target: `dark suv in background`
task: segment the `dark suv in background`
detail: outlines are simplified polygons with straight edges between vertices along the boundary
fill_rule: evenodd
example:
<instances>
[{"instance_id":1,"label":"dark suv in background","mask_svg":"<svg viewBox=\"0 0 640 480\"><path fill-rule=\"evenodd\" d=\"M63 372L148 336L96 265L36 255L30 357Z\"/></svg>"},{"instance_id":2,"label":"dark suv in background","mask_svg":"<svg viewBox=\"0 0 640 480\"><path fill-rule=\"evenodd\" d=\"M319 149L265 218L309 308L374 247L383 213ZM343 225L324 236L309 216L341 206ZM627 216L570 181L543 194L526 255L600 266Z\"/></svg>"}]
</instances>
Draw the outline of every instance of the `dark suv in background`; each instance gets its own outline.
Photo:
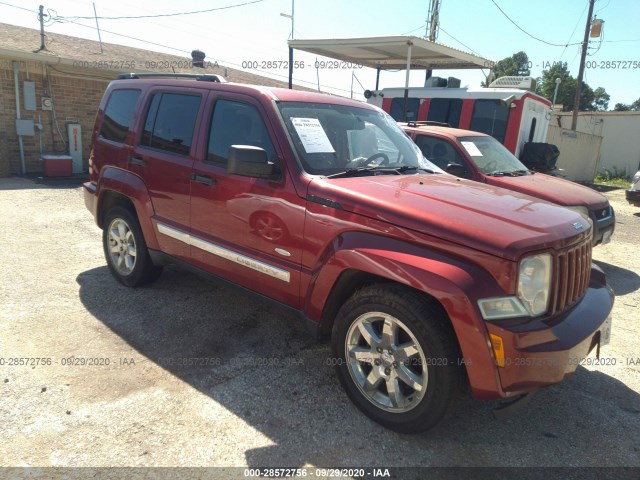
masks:
<instances>
[{"instance_id":1,"label":"dark suv in background","mask_svg":"<svg viewBox=\"0 0 640 480\"><path fill-rule=\"evenodd\" d=\"M464 180L445 174L428 160L388 114L373 106L338 97L308 92L226 83L217 77L200 76L191 79L147 78L133 74L110 83L100 105L92 138L90 181L84 184L85 202L103 233L103 248L110 271L122 284L133 287L154 281L167 263L181 264L262 295L297 313L320 336L330 336L337 374L348 395L363 413L391 429L415 433L435 426L467 384L477 398L519 400L538 388L562 381L593 350L609 342L613 296L602 271L591 263L592 225L580 214L513 191Z\"/></svg>"}]
</instances>

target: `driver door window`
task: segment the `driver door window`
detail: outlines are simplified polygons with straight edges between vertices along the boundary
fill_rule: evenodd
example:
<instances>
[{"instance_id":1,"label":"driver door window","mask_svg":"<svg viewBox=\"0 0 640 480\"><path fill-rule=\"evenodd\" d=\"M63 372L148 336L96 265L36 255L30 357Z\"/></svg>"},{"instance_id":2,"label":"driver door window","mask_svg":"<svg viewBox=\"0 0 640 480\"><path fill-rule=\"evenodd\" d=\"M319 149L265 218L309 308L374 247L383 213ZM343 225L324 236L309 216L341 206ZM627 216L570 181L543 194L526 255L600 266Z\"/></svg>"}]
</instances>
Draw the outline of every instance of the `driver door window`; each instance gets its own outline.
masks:
<instances>
[{"instance_id":1,"label":"driver door window","mask_svg":"<svg viewBox=\"0 0 640 480\"><path fill-rule=\"evenodd\" d=\"M465 171L463 178L472 178L472 174L464 160L450 142L440 138L432 137L425 135L417 135L415 141L425 157L440 168L446 171L446 167L450 164L458 164L463 166Z\"/></svg>"}]
</instances>

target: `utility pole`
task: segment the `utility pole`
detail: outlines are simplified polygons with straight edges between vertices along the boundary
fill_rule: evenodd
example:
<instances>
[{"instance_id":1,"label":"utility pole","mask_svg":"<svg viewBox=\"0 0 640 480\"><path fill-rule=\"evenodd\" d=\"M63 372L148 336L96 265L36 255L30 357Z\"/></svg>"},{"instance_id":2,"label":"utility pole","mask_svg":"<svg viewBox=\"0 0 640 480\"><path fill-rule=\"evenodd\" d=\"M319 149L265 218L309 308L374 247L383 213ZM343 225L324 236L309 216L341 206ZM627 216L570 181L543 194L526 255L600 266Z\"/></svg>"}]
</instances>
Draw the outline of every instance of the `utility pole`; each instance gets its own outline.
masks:
<instances>
[{"instance_id":1,"label":"utility pole","mask_svg":"<svg viewBox=\"0 0 640 480\"><path fill-rule=\"evenodd\" d=\"M595 0L590 0L583 42L578 76L576 84L576 88L573 111L571 130L575 131L576 130L579 107L582 85L583 73L584 75L585 62L588 46L588 41L592 18Z\"/></svg>"},{"instance_id":2,"label":"utility pole","mask_svg":"<svg viewBox=\"0 0 640 480\"><path fill-rule=\"evenodd\" d=\"M439 12L440 8L441 0L431 0L429 11L429 16L427 22L427 37L429 41L435 42L437 38L439 29ZM432 70L427 68L425 81L432 76Z\"/></svg>"},{"instance_id":3,"label":"utility pole","mask_svg":"<svg viewBox=\"0 0 640 480\"><path fill-rule=\"evenodd\" d=\"M293 63L293 48L289 45L289 75L288 88L292 90ZM294 36L294 4L295 0L292 0L291 15L286 14L281 12L280 15L286 18L291 18L291 29L290 40L293 40Z\"/></svg>"},{"instance_id":4,"label":"utility pole","mask_svg":"<svg viewBox=\"0 0 640 480\"><path fill-rule=\"evenodd\" d=\"M94 15L96 23L97 31L99 39L101 54L103 54L103 45L101 39L101 34L99 26L97 12L96 13L95 1L93 4Z\"/></svg>"},{"instance_id":5,"label":"utility pole","mask_svg":"<svg viewBox=\"0 0 640 480\"><path fill-rule=\"evenodd\" d=\"M45 52L47 49L45 43L44 22L44 18L49 15L45 15L43 12L45 6L41 5L39 7L38 21L39 19L40 27L41 45L39 49L34 52L35 53L39 52L44 50Z\"/></svg>"}]
</instances>

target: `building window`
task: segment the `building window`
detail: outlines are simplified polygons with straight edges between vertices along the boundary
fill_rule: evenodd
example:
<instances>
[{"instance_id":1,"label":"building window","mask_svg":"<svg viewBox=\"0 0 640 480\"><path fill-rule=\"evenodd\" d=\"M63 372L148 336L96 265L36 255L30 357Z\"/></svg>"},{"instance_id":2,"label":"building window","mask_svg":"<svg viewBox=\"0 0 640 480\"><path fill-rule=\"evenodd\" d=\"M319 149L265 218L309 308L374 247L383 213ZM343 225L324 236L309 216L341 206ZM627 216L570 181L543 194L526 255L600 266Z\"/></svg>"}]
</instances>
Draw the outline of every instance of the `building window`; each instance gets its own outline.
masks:
<instances>
[{"instance_id":1,"label":"building window","mask_svg":"<svg viewBox=\"0 0 640 480\"><path fill-rule=\"evenodd\" d=\"M137 101L140 95L140 90L114 90L111 94L106 107L101 128L99 135L105 139L114 141L124 143L133 117Z\"/></svg>"},{"instance_id":2,"label":"building window","mask_svg":"<svg viewBox=\"0 0 640 480\"><path fill-rule=\"evenodd\" d=\"M193 137L194 129L201 99L200 95L189 95L169 93L158 93L153 96L147 115L141 141L141 145L182 155L189 155Z\"/></svg>"},{"instance_id":3,"label":"building window","mask_svg":"<svg viewBox=\"0 0 640 480\"><path fill-rule=\"evenodd\" d=\"M496 99L483 99L481 100L475 100L470 126L470 130L481 132L492 136L504 144L505 137L509 112L509 108Z\"/></svg>"},{"instance_id":4,"label":"building window","mask_svg":"<svg viewBox=\"0 0 640 480\"><path fill-rule=\"evenodd\" d=\"M446 123L453 127L457 128L459 124L462 107L462 99L444 98L432 98L429 104L428 121L432 121Z\"/></svg>"},{"instance_id":5,"label":"building window","mask_svg":"<svg viewBox=\"0 0 640 480\"><path fill-rule=\"evenodd\" d=\"M404 97L397 97L392 99L391 106L390 114L394 120L399 121L405 121L403 117L404 111ZM407 98L407 110L406 121L413 121L417 120L417 117L420 104L420 99L416 98Z\"/></svg>"}]
</instances>

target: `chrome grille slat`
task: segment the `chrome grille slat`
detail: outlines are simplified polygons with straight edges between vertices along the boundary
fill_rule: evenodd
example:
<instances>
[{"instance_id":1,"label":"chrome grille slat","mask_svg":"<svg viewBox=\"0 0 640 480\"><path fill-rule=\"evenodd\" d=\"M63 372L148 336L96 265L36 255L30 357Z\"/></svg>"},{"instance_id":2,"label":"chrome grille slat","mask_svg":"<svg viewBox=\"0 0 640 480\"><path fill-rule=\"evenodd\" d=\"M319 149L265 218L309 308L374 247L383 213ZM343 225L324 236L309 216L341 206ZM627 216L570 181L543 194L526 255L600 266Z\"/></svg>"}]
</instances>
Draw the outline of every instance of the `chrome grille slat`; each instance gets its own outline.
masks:
<instances>
[{"instance_id":1,"label":"chrome grille slat","mask_svg":"<svg viewBox=\"0 0 640 480\"><path fill-rule=\"evenodd\" d=\"M588 287L591 269L591 245L590 238L581 244L557 253L554 258L555 284L553 290L553 295L550 312L552 314L559 312L572 305L580 299Z\"/></svg>"}]
</instances>

